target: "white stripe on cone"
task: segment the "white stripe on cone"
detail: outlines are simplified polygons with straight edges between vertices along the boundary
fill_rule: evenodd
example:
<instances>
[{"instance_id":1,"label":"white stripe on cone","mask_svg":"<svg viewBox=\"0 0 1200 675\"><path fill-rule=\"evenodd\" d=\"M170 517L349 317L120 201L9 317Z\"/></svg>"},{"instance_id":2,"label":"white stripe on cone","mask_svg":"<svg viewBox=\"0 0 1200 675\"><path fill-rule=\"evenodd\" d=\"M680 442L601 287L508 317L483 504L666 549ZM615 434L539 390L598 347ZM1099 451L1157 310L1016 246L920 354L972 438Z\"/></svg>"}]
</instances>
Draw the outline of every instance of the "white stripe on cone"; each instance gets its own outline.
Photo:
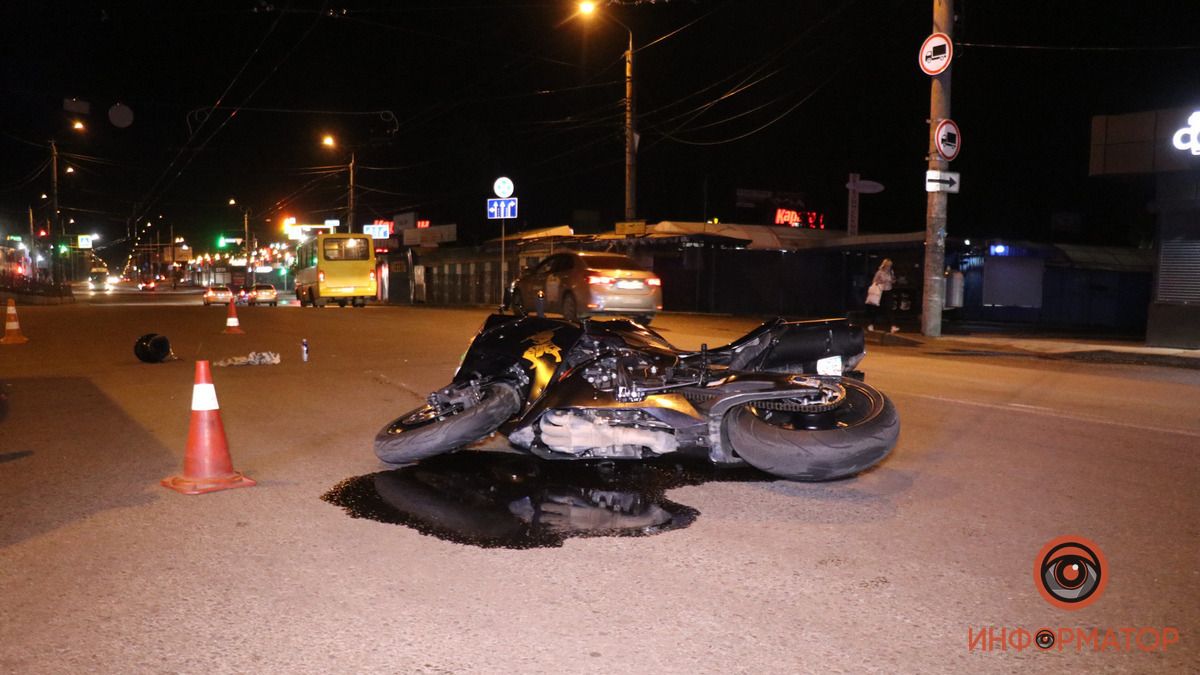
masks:
<instances>
[{"instance_id":1,"label":"white stripe on cone","mask_svg":"<svg viewBox=\"0 0 1200 675\"><path fill-rule=\"evenodd\" d=\"M210 411L219 409L214 384L198 384L194 385L191 408L192 411Z\"/></svg>"},{"instance_id":2,"label":"white stripe on cone","mask_svg":"<svg viewBox=\"0 0 1200 675\"><path fill-rule=\"evenodd\" d=\"M14 321L9 321L11 322L6 322L5 326L6 330L19 330L19 323Z\"/></svg>"},{"instance_id":3,"label":"white stripe on cone","mask_svg":"<svg viewBox=\"0 0 1200 675\"><path fill-rule=\"evenodd\" d=\"M235 317L227 317L227 327L235 327L239 326L239 320Z\"/></svg>"}]
</instances>

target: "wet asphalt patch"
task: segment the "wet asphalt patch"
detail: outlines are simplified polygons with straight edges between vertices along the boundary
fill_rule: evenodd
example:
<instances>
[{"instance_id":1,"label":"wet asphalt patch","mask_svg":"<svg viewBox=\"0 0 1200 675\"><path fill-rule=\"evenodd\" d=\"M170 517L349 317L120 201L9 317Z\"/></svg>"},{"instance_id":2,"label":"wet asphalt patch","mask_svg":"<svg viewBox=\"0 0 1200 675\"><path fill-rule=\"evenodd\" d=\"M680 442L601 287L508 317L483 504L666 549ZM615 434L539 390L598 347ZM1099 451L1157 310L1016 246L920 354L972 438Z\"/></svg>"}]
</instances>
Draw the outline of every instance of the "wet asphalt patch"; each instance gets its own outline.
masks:
<instances>
[{"instance_id":1,"label":"wet asphalt patch","mask_svg":"<svg viewBox=\"0 0 1200 675\"><path fill-rule=\"evenodd\" d=\"M405 526L444 540L477 547L521 549L559 547L569 537L646 536L688 527L700 515L697 509L665 499L666 490L714 481L761 482L779 479L750 468L718 468L702 459L678 458L643 461L549 461L522 455L468 451L431 458L412 466L345 479L322 496L323 500L343 508L351 517Z\"/></svg>"}]
</instances>

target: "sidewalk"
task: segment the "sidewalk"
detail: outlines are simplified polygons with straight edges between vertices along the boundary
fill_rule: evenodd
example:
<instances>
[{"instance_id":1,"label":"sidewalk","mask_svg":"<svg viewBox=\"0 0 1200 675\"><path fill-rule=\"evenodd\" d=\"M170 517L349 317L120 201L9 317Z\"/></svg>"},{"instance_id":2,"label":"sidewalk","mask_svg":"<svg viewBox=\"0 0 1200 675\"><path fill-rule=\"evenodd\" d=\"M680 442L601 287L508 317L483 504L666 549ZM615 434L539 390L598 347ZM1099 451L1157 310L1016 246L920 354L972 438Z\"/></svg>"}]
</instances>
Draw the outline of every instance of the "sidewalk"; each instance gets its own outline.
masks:
<instances>
[{"instance_id":1,"label":"sidewalk","mask_svg":"<svg viewBox=\"0 0 1200 675\"><path fill-rule=\"evenodd\" d=\"M985 333L945 336L933 338L914 333L905 332L893 334L870 332L865 335L868 344L886 346L913 347L948 355L1006 355L1084 360L1100 363L1116 363L1191 368L1200 369L1200 349L1188 349L1151 347L1129 340L1043 338L1025 335L1019 336Z\"/></svg>"}]
</instances>

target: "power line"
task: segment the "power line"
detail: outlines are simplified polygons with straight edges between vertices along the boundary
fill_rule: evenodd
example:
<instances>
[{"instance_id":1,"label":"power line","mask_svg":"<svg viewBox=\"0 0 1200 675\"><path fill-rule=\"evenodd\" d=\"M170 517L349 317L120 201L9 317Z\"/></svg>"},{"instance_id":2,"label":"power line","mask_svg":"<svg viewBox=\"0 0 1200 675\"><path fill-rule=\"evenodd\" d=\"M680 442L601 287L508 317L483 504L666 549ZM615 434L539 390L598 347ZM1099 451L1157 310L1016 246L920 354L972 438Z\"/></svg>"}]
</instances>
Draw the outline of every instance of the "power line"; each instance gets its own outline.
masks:
<instances>
[{"instance_id":1,"label":"power line","mask_svg":"<svg viewBox=\"0 0 1200 675\"><path fill-rule=\"evenodd\" d=\"M1024 50L1051 51L1102 52L1148 52L1171 51L1191 51L1200 50L1200 45L1157 45L1122 47L1088 46L1021 45L1013 44L982 43L966 42L954 42L955 47L967 47Z\"/></svg>"}]
</instances>

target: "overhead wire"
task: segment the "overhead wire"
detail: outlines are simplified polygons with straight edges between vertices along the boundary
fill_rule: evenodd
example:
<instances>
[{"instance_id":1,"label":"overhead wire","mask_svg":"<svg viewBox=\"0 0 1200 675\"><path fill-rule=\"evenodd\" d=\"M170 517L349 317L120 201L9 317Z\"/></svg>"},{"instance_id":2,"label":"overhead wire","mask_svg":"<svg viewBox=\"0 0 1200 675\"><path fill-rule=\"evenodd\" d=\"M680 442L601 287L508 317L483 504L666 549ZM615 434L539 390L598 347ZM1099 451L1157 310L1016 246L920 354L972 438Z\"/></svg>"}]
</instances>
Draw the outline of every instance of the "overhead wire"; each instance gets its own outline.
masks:
<instances>
[{"instance_id":1,"label":"overhead wire","mask_svg":"<svg viewBox=\"0 0 1200 675\"><path fill-rule=\"evenodd\" d=\"M47 157L40 162L28 175L12 184L0 186L0 191L14 191L22 189L31 184L44 173L52 161Z\"/></svg>"},{"instance_id":2,"label":"overhead wire","mask_svg":"<svg viewBox=\"0 0 1200 675\"><path fill-rule=\"evenodd\" d=\"M713 141L691 141L679 138L665 132L660 132L664 137L679 143L696 146L710 146L721 145L738 141L758 133L773 125L788 116L820 91L839 74L841 70L834 72L801 99L774 118L754 129L732 137ZM729 120L723 120L719 123L723 123Z\"/></svg>"},{"instance_id":3,"label":"overhead wire","mask_svg":"<svg viewBox=\"0 0 1200 675\"><path fill-rule=\"evenodd\" d=\"M805 39L814 31L820 28L858 2L858 0L848 0L827 13L778 49L773 54L751 70L745 78L726 93L699 107L683 122L669 132L660 132L667 136L672 136L680 131L690 122L706 112L719 102L734 94L745 90L744 85L770 64L777 60Z\"/></svg>"},{"instance_id":4,"label":"overhead wire","mask_svg":"<svg viewBox=\"0 0 1200 675\"><path fill-rule=\"evenodd\" d=\"M1117 47L1095 46L1067 46L989 43L963 42L955 41L953 46L958 47L1047 51L1107 52L1145 52L1168 51L1193 51L1200 50L1200 45L1152 45Z\"/></svg>"},{"instance_id":5,"label":"overhead wire","mask_svg":"<svg viewBox=\"0 0 1200 675\"><path fill-rule=\"evenodd\" d=\"M135 223L151 210L159 196L159 186L164 191L181 174L186 165L168 180L172 170L188 150L192 142L208 122L207 117L195 130L191 130L188 138L142 199L135 203L134 215L132 219ZM271 24L262 38L214 103L214 107L219 107L229 94L279 25L283 15L282 11ZM132 260L132 250L127 260L126 271ZM141 234L134 238L132 245L136 247ZM141 204L142 208L139 213L136 204ZM230 117L236 114L236 110Z\"/></svg>"},{"instance_id":6,"label":"overhead wire","mask_svg":"<svg viewBox=\"0 0 1200 675\"><path fill-rule=\"evenodd\" d=\"M833 71L800 99L778 115L751 130L718 140L691 140L678 137L678 129L669 132L658 130L664 139L687 145L702 146L709 146L720 145L739 141L758 133L772 126L792 113L805 103L832 81L842 71L847 67L849 62L843 62ZM697 127L688 127L688 132L720 125L745 116L746 111ZM785 97L781 96L774 99L771 103L776 103ZM755 111L763 109L765 105L751 109ZM885 20L881 17L877 23L881 23Z\"/></svg>"},{"instance_id":7,"label":"overhead wire","mask_svg":"<svg viewBox=\"0 0 1200 675\"><path fill-rule=\"evenodd\" d=\"M189 148L192 142L208 122L208 117L195 130L191 131L189 137L140 202L145 205L140 214L135 217L135 221L149 211L153 203L153 199L157 190ZM218 108L235 86L251 63L274 32L282 19L283 14L281 12L271 24L263 37L216 100L213 107Z\"/></svg>"}]
</instances>

